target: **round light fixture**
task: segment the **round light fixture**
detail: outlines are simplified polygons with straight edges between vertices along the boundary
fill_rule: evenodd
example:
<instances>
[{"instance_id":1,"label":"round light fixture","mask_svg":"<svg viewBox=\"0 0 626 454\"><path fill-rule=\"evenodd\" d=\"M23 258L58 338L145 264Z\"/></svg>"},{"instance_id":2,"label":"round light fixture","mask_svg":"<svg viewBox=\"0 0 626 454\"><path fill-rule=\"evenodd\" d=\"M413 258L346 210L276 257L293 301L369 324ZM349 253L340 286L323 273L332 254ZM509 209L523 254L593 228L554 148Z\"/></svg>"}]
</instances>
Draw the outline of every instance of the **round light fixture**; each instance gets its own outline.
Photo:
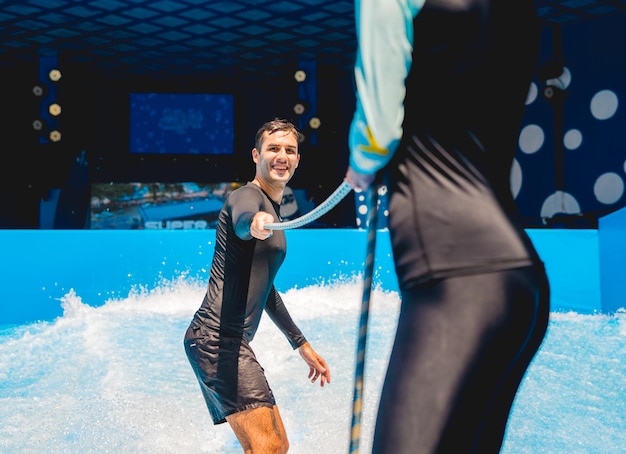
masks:
<instances>
[{"instance_id":1,"label":"round light fixture","mask_svg":"<svg viewBox=\"0 0 626 454\"><path fill-rule=\"evenodd\" d=\"M312 117L309 121L309 126L313 129L317 129L321 126L321 122L319 118L317 117Z\"/></svg>"},{"instance_id":2,"label":"round light fixture","mask_svg":"<svg viewBox=\"0 0 626 454\"><path fill-rule=\"evenodd\" d=\"M306 72L303 70L297 70L294 75L295 80L298 82L303 82L306 78Z\"/></svg>"},{"instance_id":3,"label":"round light fixture","mask_svg":"<svg viewBox=\"0 0 626 454\"><path fill-rule=\"evenodd\" d=\"M59 69L54 69L50 71L48 75L51 81L55 82L59 81L62 76L62 75Z\"/></svg>"},{"instance_id":4,"label":"round light fixture","mask_svg":"<svg viewBox=\"0 0 626 454\"><path fill-rule=\"evenodd\" d=\"M61 135L60 131L56 130L54 130L50 132L49 137L52 142L59 142L61 139Z\"/></svg>"},{"instance_id":5,"label":"round light fixture","mask_svg":"<svg viewBox=\"0 0 626 454\"><path fill-rule=\"evenodd\" d=\"M49 106L49 113L53 116L57 116L61 114L61 107L58 103L54 103Z\"/></svg>"}]
</instances>

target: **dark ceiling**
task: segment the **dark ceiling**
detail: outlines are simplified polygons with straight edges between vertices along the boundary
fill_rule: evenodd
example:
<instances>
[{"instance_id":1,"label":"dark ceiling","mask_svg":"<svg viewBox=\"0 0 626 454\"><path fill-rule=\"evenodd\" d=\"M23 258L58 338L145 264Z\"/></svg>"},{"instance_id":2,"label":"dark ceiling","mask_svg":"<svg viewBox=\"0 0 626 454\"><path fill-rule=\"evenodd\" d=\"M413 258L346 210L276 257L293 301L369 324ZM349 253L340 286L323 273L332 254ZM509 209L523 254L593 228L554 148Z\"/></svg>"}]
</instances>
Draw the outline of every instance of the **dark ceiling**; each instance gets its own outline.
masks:
<instances>
[{"instance_id":1,"label":"dark ceiling","mask_svg":"<svg viewBox=\"0 0 626 454\"><path fill-rule=\"evenodd\" d=\"M147 76L155 78L194 74L223 74L252 75L261 70L265 76L294 61L313 60L319 63L349 68L353 61L355 42L353 8L353 0L24 0L0 0L0 30L2 34L0 53L0 68L6 69L23 62L36 60L41 56L52 56L79 64L110 77ZM565 24L626 11L626 0L539 0L540 17L548 24Z\"/></svg>"}]
</instances>

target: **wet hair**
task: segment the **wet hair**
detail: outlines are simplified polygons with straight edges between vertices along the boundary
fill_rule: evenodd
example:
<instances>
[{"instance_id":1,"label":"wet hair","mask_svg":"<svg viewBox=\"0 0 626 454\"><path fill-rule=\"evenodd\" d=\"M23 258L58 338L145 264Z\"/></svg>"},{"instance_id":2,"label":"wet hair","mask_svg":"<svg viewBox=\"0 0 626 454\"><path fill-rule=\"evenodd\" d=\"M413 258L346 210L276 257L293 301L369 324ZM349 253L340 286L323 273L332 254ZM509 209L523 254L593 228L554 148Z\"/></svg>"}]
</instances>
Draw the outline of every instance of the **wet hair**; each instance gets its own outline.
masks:
<instances>
[{"instance_id":1,"label":"wet hair","mask_svg":"<svg viewBox=\"0 0 626 454\"><path fill-rule=\"evenodd\" d=\"M302 137L300 132L294 124L284 119L276 118L267 122L260 127L257 132L255 138L255 146L260 152L263 139L263 136L266 131L270 135L274 133L279 131L283 131L292 132L296 137L299 144Z\"/></svg>"}]
</instances>

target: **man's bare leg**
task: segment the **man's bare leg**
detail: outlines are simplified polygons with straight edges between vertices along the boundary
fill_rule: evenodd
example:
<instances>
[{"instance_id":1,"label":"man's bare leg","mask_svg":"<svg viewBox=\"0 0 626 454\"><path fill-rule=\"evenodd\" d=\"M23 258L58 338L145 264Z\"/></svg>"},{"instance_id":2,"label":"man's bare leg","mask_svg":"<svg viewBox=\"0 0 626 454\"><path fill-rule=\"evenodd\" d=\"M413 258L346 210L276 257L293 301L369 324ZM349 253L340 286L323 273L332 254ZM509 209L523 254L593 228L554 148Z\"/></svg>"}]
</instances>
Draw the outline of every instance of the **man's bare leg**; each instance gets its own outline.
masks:
<instances>
[{"instance_id":1,"label":"man's bare leg","mask_svg":"<svg viewBox=\"0 0 626 454\"><path fill-rule=\"evenodd\" d=\"M288 452L289 444L283 423L278 410L277 405L271 408L267 407L263 407L246 410L230 415L226 419L231 427L243 448L246 454L284 454Z\"/></svg>"}]
</instances>

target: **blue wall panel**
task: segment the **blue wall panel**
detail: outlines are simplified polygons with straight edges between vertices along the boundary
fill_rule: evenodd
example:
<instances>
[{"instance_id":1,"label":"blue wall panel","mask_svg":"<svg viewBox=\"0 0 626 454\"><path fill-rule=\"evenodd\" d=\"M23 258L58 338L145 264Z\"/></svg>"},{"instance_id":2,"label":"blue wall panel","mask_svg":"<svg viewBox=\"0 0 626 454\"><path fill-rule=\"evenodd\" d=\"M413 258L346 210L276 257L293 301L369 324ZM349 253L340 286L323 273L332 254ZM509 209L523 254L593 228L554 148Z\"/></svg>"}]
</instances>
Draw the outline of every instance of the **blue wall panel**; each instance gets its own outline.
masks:
<instances>
[{"instance_id":1,"label":"blue wall panel","mask_svg":"<svg viewBox=\"0 0 626 454\"><path fill-rule=\"evenodd\" d=\"M133 288L151 289L163 282L180 278L206 280L214 245L214 230L167 230L163 231L93 230L4 230L0 232L3 284L0 288L0 326L42 320L50 320L63 314L60 299L73 289L84 303L94 306L104 304L108 299L126 297ZM593 230L550 230L528 231L546 265L552 288L553 310L589 313L601 310L597 231ZM339 229L288 230L288 249L287 258L275 283L279 291L355 277L362 271L365 258L367 234L365 230ZM397 290L397 282L390 250L388 230L378 232L374 282L387 290Z\"/></svg>"},{"instance_id":2,"label":"blue wall panel","mask_svg":"<svg viewBox=\"0 0 626 454\"><path fill-rule=\"evenodd\" d=\"M626 208L599 219L599 247L601 282L601 291L603 307L605 311L612 312L618 309L626 307Z\"/></svg>"}]
</instances>

